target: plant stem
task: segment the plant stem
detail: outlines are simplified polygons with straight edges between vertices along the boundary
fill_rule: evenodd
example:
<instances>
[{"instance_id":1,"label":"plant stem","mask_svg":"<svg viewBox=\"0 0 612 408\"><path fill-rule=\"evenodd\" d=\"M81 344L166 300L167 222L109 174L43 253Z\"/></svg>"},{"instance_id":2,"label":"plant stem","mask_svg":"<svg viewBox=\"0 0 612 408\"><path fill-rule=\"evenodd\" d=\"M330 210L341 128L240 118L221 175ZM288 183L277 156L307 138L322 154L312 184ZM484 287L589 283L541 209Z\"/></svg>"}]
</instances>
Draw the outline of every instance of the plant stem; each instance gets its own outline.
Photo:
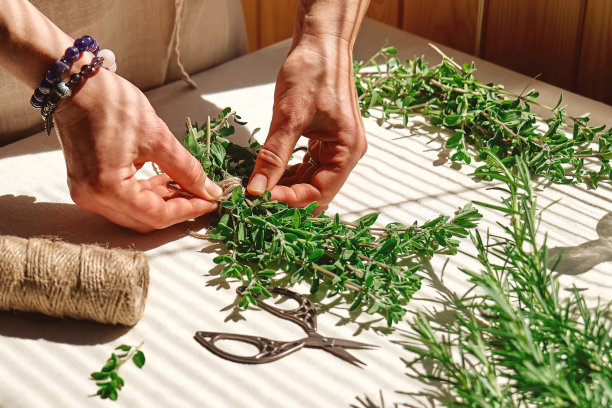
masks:
<instances>
[{"instance_id":1,"label":"plant stem","mask_svg":"<svg viewBox=\"0 0 612 408\"><path fill-rule=\"evenodd\" d=\"M211 131L210 116L207 116L206 127L206 150L207 158L210 158L210 153L211 135Z\"/></svg>"},{"instance_id":2,"label":"plant stem","mask_svg":"<svg viewBox=\"0 0 612 408\"><path fill-rule=\"evenodd\" d=\"M134 354L136 354L144 344L144 341L137 346L131 348L126 357L119 362L116 369L118 370L121 366L132 358Z\"/></svg>"}]
</instances>

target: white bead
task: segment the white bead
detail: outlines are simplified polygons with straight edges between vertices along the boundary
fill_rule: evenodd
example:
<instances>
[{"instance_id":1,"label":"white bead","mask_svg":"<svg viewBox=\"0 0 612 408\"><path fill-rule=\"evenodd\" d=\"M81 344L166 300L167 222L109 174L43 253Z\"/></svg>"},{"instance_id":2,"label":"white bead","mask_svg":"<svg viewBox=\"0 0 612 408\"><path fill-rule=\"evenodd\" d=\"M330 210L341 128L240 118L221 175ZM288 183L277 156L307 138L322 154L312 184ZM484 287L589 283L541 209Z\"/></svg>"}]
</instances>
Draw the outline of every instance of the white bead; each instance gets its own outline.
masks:
<instances>
[{"instance_id":1,"label":"white bead","mask_svg":"<svg viewBox=\"0 0 612 408\"><path fill-rule=\"evenodd\" d=\"M115 64L115 56L113 52L111 50L107 49L103 49L99 51L98 56L104 58L103 62L103 66L104 68L108 68L114 64Z\"/></svg>"},{"instance_id":2,"label":"white bead","mask_svg":"<svg viewBox=\"0 0 612 408\"><path fill-rule=\"evenodd\" d=\"M109 67L108 68L109 71L115 73L117 68L117 66L115 62L114 64Z\"/></svg>"}]
</instances>

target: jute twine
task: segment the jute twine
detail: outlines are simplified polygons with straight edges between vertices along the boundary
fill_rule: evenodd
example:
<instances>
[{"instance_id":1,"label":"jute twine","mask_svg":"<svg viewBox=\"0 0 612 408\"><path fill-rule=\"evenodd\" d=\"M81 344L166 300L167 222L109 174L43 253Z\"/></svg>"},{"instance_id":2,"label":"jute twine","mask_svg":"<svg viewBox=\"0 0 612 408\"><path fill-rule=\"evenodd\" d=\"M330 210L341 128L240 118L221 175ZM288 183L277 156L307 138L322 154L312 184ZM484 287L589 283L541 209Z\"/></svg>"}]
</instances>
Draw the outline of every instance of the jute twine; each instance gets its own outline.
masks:
<instances>
[{"instance_id":1,"label":"jute twine","mask_svg":"<svg viewBox=\"0 0 612 408\"><path fill-rule=\"evenodd\" d=\"M0 236L0 310L11 311L36 312L52 316L92 320L103 323L130 325L136 324L143 314L148 291L149 273L147 258L142 252L117 249L108 249L94 245L76 245L47 239L37 238L26 239L12 236Z\"/></svg>"}]
</instances>

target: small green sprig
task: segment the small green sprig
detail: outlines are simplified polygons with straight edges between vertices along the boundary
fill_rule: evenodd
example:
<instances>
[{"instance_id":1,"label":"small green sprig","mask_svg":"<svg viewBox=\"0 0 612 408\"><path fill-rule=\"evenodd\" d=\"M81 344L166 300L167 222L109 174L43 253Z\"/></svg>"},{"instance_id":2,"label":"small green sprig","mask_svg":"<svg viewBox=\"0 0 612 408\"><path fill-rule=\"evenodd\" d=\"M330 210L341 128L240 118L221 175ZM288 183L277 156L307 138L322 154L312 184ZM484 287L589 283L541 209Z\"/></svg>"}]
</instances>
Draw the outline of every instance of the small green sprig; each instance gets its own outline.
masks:
<instances>
[{"instance_id":1,"label":"small green sprig","mask_svg":"<svg viewBox=\"0 0 612 408\"><path fill-rule=\"evenodd\" d=\"M231 119L237 125L245 125L247 122L241 122L241 118L227 106L213 122L209 116L206 121L199 129L197 122L193 125L188 117L186 125L187 135L183 142L188 151L199 160L208 177L218 182L229 177L249 177L255 164L257 153L262 146L254 139L254 135L258 132L259 128L255 129L250 136L247 148L230 142L227 138L235 133L235 126L230 124Z\"/></svg>"},{"instance_id":2,"label":"small green sprig","mask_svg":"<svg viewBox=\"0 0 612 408\"><path fill-rule=\"evenodd\" d=\"M303 208L290 208L284 203L270 200L270 191L257 198L245 198L242 186L238 185L226 199L220 203L220 218L212 223L216 227L209 229L206 238L224 241L230 253L215 257L214 262L223 265L221 276L239 279L246 286L239 304L243 309L256 302L257 295L270 296L265 286L279 284L284 277L287 285L305 282L310 283L312 294L323 288L329 296L340 295L350 306L350 310L365 310L369 313L378 313L386 318L388 325L401 320L406 311L405 306L421 285L421 277L416 274L422 268L422 261L437 252L456 253L460 238L468 236L468 229L474 228L482 215L469 204L457 211L454 217L442 215L421 225L415 222L410 226L395 222L383 227L373 227L379 213L368 214L352 222L341 221L339 216L313 215L317 202ZM219 117L199 128L188 122L185 145L200 162L214 181L223 181L236 176L250 176L260 145L251 139L249 147L237 146L226 138L235 132L234 127L228 125L229 118L236 115L227 107Z\"/></svg>"},{"instance_id":3,"label":"small green sprig","mask_svg":"<svg viewBox=\"0 0 612 408\"><path fill-rule=\"evenodd\" d=\"M354 63L355 80L363 117L377 117L379 125L388 124L406 127L411 116L425 117L432 125L451 130L453 134L446 139L445 147L454 150L450 161L469 163L474 159L484 161L487 156L484 147L492 152L509 167L513 165L515 156L522 155L533 174L544 177L554 183L586 182L595 189L600 181L612 180L612 128L605 130L606 126L588 126L589 114L568 118L560 97L556 107L549 107L537 102L539 94L533 90L517 95L505 91L503 85L483 84L474 78L475 63L459 65L433 46L444 58L438 66L430 66L422 57L402 62L396 57L397 49L386 46L368 61ZM543 119L531 111L533 105L550 111L550 117ZM487 163L476 170L475 174L484 176L492 168Z\"/></svg>"},{"instance_id":4,"label":"small green sprig","mask_svg":"<svg viewBox=\"0 0 612 408\"><path fill-rule=\"evenodd\" d=\"M96 394L103 399L107 398L115 401L118 397L118 393L124 385L124 379L118 375L118 370L122 365L131 360L138 368L142 368L145 363L145 354L140 350L143 344L142 342L138 346L122 345L118 346L115 350L120 350L116 354L114 351L100 371L91 373L91 379L94 380L99 388Z\"/></svg>"}]
</instances>

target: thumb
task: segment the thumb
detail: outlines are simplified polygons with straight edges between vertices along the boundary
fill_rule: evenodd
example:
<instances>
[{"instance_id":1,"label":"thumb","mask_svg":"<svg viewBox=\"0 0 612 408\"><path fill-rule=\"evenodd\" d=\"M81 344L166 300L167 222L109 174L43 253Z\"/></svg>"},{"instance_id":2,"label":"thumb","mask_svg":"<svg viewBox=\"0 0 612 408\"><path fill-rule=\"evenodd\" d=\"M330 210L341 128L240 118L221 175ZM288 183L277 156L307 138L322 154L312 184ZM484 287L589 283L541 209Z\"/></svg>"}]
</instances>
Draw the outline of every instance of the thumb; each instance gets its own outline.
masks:
<instances>
[{"instance_id":1,"label":"thumb","mask_svg":"<svg viewBox=\"0 0 612 408\"><path fill-rule=\"evenodd\" d=\"M285 171L296 144L301 134L300 130L296 127L292 128L285 126L275 126L275 118L273 118L269 134L265 142L257 156L256 163L250 180L247 189L250 194L256 195L260 195L264 193L266 189L271 190L277 183Z\"/></svg>"},{"instance_id":2,"label":"thumb","mask_svg":"<svg viewBox=\"0 0 612 408\"><path fill-rule=\"evenodd\" d=\"M222 190L218 185L208 178L199 161L188 152L171 133L167 142L163 144L161 148L155 152L151 160L159 165L159 167L184 189L197 196L205 199L211 201L218 199L222 194Z\"/></svg>"}]
</instances>

